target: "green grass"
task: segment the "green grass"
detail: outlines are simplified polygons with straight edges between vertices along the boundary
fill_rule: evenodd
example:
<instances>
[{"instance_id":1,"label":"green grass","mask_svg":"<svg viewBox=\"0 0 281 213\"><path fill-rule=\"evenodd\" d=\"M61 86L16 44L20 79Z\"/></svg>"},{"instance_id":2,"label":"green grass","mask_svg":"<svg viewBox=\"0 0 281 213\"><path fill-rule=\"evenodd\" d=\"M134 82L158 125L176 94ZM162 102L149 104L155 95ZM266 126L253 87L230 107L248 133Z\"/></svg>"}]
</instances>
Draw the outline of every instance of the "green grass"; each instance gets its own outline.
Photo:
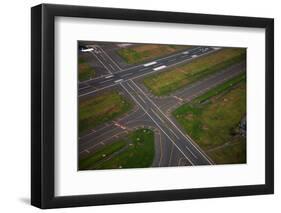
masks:
<instances>
[{"instance_id":1,"label":"green grass","mask_svg":"<svg viewBox=\"0 0 281 213\"><path fill-rule=\"evenodd\" d=\"M210 159L215 159L216 163L219 164L229 163L230 164L241 163L245 163L246 161L246 139L241 137L236 137L238 138L233 138L232 143L224 147L213 150L208 152L208 155L212 158Z\"/></svg>"},{"instance_id":2,"label":"green grass","mask_svg":"<svg viewBox=\"0 0 281 213\"><path fill-rule=\"evenodd\" d=\"M243 74L232 79L216 87L190 102L181 106L173 112L173 116L177 119L184 129L201 148L218 164L231 163L240 163L245 162L246 157L245 146L246 141L245 138L237 133L237 129L240 122L246 113L246 76Z\"/></svg>"},{"instance_id":3,"label":"green grass","mask_svg":"<svg viewBox=\"0 0 281 213\"><path fill-rule=\"evenodd\" d=\"M79 135L87 130L109 121L129 111L132 107L132 103L123 96L116 91L108 91L93 97L79 101Z\"/></svg>"},{"instance_id":4,"label":"green grass","mask_svg":"<svg viewBox=\"0 0 281 213\"><path fill-rule=\"evenodd\" d=\"M79 76L78 74L79 81L82 81L87 80L94 77L95 75L95 70L81 57L79 57L78 62L78 67L79 71L78 69Z\"/></svg>"},{"instance_id":5,"label":"green grass","mask_svg":"<svg viewBox=\"0 0 281 213\"><path fill-rule=\"evenodd\" d=\"M210 54L193 60L192 62L174 67L167 70L163 72L154 74L147 77L143 80L144 85L156 96L162 96L167 95L171 93L205 77L246 59L246 53L245 49L231 48L226 48Z\"/></svg>"},{"instance_id":6,"label":"green grass","mask_svg":"<svg viewBox=\"0 0 281 213\"><path fill-rule=\"evenodd\" d=\"M188 46L178 45L169 45L149 44L143 44L145 45L140 45L136 46L123 48L118 50L117 54L123 58L126 63L131 64L136 64L147 61L148 60L152 60L157 58L163 56L170 54L185 48L188 48Z\"/></svg>"},{"instance_id":7,"label":"green grass","mask_svg":"<svg viewBox=\"0 0 281 213\"><path fill-rule=\"evenodd\" d=\"M143 128L144 129L139 129L130 133L122 139L106 146L95 153L89 156L84 159L80 160L79 165L79 169L106 169L129 168L143 168L150 167L152 164L154 156L154 133L152 130Z\"/></svg>"}]
</instances>

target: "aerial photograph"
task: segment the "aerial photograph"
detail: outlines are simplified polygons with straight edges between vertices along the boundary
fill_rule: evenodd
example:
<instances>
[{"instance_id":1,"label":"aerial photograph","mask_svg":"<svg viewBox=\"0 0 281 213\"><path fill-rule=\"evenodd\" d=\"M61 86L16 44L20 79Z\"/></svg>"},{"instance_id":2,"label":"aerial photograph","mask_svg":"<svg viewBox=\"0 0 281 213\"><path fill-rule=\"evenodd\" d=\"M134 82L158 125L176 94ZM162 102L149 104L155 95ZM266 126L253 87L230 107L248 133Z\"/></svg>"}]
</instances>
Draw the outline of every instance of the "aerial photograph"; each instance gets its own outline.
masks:
<instances>
[{"instance_id":1,"label":"aerial photograph","mask_svg":"<svg viewBox=\"0 0 281 213\"><path fill-rule=\"evenodd\" d=\"M236 47L163 44L89 41L77 41L78 121L77 125L78 137L78 157L77 161L78 171L91 170L142 168L191 166L203 166L242 164L247 164L246 147L246 48Z\"/></svg>"}]
</instances>

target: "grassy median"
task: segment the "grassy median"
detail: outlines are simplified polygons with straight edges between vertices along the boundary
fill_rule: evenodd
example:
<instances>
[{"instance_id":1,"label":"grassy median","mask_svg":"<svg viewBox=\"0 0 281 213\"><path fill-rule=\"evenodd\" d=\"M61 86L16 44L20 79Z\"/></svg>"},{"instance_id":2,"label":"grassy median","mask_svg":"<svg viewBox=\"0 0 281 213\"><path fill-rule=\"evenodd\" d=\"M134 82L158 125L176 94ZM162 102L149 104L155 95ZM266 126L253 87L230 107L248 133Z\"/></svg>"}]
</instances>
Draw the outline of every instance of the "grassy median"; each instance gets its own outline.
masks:
<instances>
[{"instance_id":1,"label":"grassy median","mask_svg":"<svg viewBox=\"0 0 281 213\"><path fill-rule=\"evenodd\" d=\"M152 130L143 128L144 129L139 129L130 133L122 139L112 143L99 150L93 154L79 161L79 170L96 169L106 169L129 168L141 168L150 167L152 164L154 156L154 133Z\"/></svg>"},{"instance_id":2,"label":"grassy median","mask_svg":"<svg viewBox=\"0 0 281 213\"><path fill-rule=\"evenodd\" d=\"M117 91L108 91L103 93L96 96L85 99L79 101L79 134L80 134L103 123L107 122L129 111L132 107L132 103L123 96Z\"/></svg>"},{"instance_id":3,"label":"grassy median","mask_svg":"<svg viewBox=\"0 0 281 213\"><path fill-rule=\"evenodd\" d=\"M200 147L218 164L235 163L246 163L246 138L239 134L239 123L246 114L246 76L243 74L228 81L218 86L192 101L192 102L185 104L181 106L173 112L174 117L175 117L185 130Z\"/></svg>"},{"instance_id":4,"label":"grassy median","mask_svg":"<svg viewBox=\"0 0 281 213\"><path fill-rule=\"evenodd\" d=\"M82 81L87 80L94 77L95 75L95 70L81 57L79 57L78 62L78 67L79 71L78 69L79 76L78 74L79 81Z\"/></svg>"},{"instance_id":5,"label":"grassy median","mask_svg":"<svg viewBox=\"0 0 281 213\"><path fill-rule=\"evenodd\" d=\"M236 48L225 48L223 49L205 56L200 57L196 59L189 63L181 65L171 68L166 71L159 73L154 74L149 76L144 79L144 83L147 88L155 95L160 96L167 95L177 90L182 88L191 83L201 79L211 74L221 70L231 65L246 59L246 49Z\"/></svg>"},{"instance_id":6,"label":"grassy median","mask_svg":"<svg viewBox=\"0 0 281 213\"><path fill-rule=\"evenodd\" d=\"M170 45L150 44L142 44L144 45L140 45L129 47L123 48L117 51L118 54L124 59L126 63L131 64L136 64L149 60L151 60L173 53L182 49L186 49L190 46L176 45Z\"/></svg>"}]
</instances>

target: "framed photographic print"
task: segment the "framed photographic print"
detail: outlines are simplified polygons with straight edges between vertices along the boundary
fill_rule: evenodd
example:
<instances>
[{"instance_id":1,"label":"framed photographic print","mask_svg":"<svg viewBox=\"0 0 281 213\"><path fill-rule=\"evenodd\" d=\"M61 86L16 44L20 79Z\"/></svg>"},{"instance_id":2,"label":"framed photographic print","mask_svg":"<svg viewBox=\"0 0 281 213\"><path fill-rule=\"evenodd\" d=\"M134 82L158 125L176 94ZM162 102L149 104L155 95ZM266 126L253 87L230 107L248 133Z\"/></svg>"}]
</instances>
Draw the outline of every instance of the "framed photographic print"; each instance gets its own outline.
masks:
<instances>
[{"instance_id":1,"label":"framed photographic print","mask_svg":"<svg viewBox=\"0 0 281 213\"><path fill-rule=\"evenodd\" d=\"M274 128L274 20L269 18L245 17L107 8L42 4L31 8L32 91L31 190L31 204L41 208L51 208L98 205L161 201L248 195L271 194L274 190L274 154L273 150Z\"/></svg>"}]
</instances>

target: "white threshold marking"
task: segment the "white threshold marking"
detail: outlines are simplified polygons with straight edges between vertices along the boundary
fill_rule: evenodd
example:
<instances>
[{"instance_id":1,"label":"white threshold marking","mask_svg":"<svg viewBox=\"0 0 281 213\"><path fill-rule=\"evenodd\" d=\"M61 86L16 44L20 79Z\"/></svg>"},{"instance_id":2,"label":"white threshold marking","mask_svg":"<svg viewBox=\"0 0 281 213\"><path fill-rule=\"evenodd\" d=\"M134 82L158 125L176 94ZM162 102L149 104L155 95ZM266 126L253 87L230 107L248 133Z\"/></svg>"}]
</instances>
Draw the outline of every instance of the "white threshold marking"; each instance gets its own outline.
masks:
<instances>
[{"instance_id":1,"label":"white threshold marking","mask_svg":"<svg viewBox=\"0 0 281 213\"><path fill-rule=\"evenodd\" d=\"M154 61L143 65L145 67L147 67L153 65L157 63L158 62Z\"/></svg>"},{"instance_id":2,"label":"white threshold marking","mask_svg":"<svg viewBox=\"0 0 281 213\"><path fill-rule=\"evenodd\" d=\"M157 67L153 69L155 71L163 69L167 66L166 65L162 65L162 66Z\"/></svg>"},{"instance_id":3,"label":"white threshold marking","mask_svg":"<svg viewBox=\"0 0 281 213\"><path fill-rule=\"evenodd\" d=\"M89 52L93 51L93 48L90 48L86 49L82 49L81 52Z\"/></svg>"}]
</instances>

